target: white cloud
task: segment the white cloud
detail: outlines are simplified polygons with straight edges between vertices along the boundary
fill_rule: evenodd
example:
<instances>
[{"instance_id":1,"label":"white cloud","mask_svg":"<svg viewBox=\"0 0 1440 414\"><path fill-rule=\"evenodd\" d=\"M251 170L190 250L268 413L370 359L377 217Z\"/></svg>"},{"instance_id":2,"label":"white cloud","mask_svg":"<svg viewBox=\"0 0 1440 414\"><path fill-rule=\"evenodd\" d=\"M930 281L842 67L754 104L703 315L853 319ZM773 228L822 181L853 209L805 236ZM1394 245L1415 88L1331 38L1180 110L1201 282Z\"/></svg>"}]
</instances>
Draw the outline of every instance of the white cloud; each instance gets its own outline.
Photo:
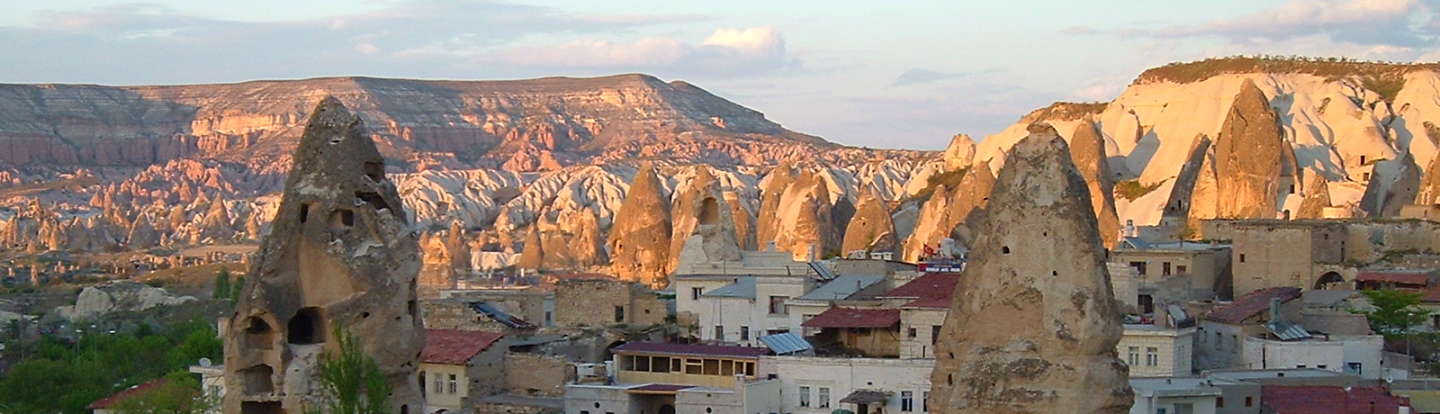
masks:
<instances>
[{"instance_id":1,"label":"white cloud","mask_svg":"<svg viewBox=\"0 0 1440 414\"><path fill-rule=\"evenodd\" d=\"M615 41L595 38L575 40L553 45L532 45L494 49L450 49L446 52L473 56L479 63L497 62L509 65L539 68L593 69L637 71L663 70L702 76L731 76L764 72L792 65L796 60L787 54L783 37L779 31L771 27L751 27L747 28L718 28L700 43L687 43L672 37L644 37L629 41Z\"/></svg>"}]
</instances>

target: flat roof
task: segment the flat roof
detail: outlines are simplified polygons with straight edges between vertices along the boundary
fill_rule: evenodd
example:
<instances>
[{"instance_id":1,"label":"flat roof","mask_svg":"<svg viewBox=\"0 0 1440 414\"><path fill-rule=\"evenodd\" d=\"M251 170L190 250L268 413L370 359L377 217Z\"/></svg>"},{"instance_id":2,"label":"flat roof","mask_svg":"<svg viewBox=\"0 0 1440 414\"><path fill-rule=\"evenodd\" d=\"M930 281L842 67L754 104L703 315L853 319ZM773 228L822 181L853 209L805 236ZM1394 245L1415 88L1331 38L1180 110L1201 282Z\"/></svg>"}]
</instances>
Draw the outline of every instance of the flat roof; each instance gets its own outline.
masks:
<instances>
[{"instance_id":1,"label":"flat roof","mask_svg":"<svg viewBox=\"0 0 1440 414\"><path fill-rule=\"evenodd\" d=\"M741 358L753 359L770 352L769 348L740 346L691 344L661 343L632 342L617 346L611 350L616 353L638 353L693 356L707 356Z\"/></svg>"}]
</instances>

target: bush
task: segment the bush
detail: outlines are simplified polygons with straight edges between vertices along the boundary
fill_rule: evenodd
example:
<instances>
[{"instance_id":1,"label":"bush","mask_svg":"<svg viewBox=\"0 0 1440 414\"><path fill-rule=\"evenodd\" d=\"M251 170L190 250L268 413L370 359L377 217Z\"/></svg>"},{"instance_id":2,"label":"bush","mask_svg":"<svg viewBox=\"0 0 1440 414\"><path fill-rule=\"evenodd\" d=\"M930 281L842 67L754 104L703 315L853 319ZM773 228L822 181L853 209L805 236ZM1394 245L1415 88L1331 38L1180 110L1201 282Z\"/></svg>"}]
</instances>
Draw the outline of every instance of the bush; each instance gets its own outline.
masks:
<instances>
[{"instance_id":1,"label":"bush","mask_svg":"<svg viewBox=\"0 0 1440 414\"><path fill-rule=\"evenodd\" d=\"M1132 202L1152 192L1160 187L1163 183L1163 181L1147 185L1142 184L1137 180L1128 180L1115 183L1114 192L1116 196Z\"/></svg>"}]
</instances>

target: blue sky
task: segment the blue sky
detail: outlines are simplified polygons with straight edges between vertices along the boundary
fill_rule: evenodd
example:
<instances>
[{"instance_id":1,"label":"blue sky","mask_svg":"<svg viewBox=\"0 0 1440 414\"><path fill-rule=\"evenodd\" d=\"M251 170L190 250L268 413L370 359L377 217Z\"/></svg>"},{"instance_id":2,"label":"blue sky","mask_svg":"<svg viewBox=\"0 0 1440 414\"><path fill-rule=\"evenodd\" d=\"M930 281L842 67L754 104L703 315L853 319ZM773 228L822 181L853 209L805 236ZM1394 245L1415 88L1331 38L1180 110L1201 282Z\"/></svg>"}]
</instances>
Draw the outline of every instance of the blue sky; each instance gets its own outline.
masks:
<instances>
[{"instance_id":1,"label":"blue sky","mask_svg":"<svg viewBox=\"0 0 1440 414\"><path fill-rule=\"evenodd\" d=\"M724 2L655 1L297 0L203 1L160 0L144 3L85 0L47 0L5 5L0 23L0 82L134 84L198 83L345 75L458 79L498 79L644 72L669 80L683 79L757 110L792 129L851 145L933 149L943 147L952 134L964 132L978 139L1004 127L1028 111L1057 100L1110 100L1143 69L1169 62L1245 53L1300 54L1410 61L1440 59L1436 0L1215 0L1200 2L1144 2L1112 0L979 2L944 0L873 2L731 0Z\"/></svg>"}]
</instances>

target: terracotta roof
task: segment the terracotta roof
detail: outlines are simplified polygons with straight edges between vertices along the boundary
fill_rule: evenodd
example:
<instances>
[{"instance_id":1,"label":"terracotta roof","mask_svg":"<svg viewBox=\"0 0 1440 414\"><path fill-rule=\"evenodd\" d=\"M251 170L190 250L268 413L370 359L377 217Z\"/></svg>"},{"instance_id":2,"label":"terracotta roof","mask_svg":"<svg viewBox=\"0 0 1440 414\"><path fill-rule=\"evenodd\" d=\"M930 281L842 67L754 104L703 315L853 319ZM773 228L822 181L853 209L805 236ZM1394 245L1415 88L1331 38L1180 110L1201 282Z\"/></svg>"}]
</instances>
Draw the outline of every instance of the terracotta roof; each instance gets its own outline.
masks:
<instances>
[{"instance_id":1,"label":"terracotta roof","mask_svg":"<svg viewBox=\"0 0 1440 414\"><path fill-rule=\"evenodd\" d=\"M426 343L422 353L421 361L428 363L459 365L465 364L472 357L488 348L505 335L494 332L439 329L426 329Z\"/></svg>"},{"instance_id":2,"label":"terracotta roof","mask_svg":"<svg viewBox=\"0 0 1440 414\"><path fill-rule=\"evenodd\" d=\"M1384 271L1363 271L1358 273L1355 279L1357 281L1380 282L1384 282L1413 285L1429 285L1430 278L1428 271L1402 270L1388 270Z\"/></svg>"},{"instance_id":3,"label":"terracotta roof","mask_svg":"<svg viewBox=\"0 0 1440 414\"><path fill-rule=\"evenodd\" d=\"M1266 412L1272 412L1276 414L1345 414L1396 413L1399 407L1409 407L1410 403L1408 398L1389 395L1385 390L1377 387L1352 387L1348 389L1337 386L1267 386L1262 387L1261 403Z\"/></svg>"},{"instance_id":4,"label":"terracotta roof","mask_svg":"<svg viewBox=\"0 0 1440 414\"><path fill-rule=\"evenodd\" d=\"M689 344L661 343L632 342L619 345L611 350L617 353L646 353L693 356L715 356L753 358L770 353L768 348L760 347L717 345Z\"/></svg>"},{"instance_id":5,"label":"terracotta roof","mask_svg":"<svg viewBox=\"0 0 1440 414\"><path fill-rule=\"evenodd\" d=\"M1268 310L1272 298L1278 298L1284 303L1301 296L1301 289L1293 287L1274 287L1254 291L1238 298L1228 305L1215 309L1206 316L1207 320L1225 323L1236 324Z\"/></svg>"},{"instance_id":6,"label":"terracotta roof","mask_svg":"<svg viewBox=\"0 0 1440 414\"><path fill-rule=\"evenodd\" d=\"M827 310L802 323L802 327L817 328L880 328L894 326L900 322L900 311L896 309L859 309L834 307Z\"/></svg>"},{"instance_id":7,"label":"terracotta roof","mask_svg":"<svg viewBox=\"0 0 1440 414\"><path fill-rule=\"evenodd\" d=\"M914 298L917 299L902 306L908 307L918 307L949 308L951 304L960 275L959 273L927 273L880 296L890 298Z\"/></svg>"},{"instance_id":8,"label":"terracotta roof","mask_svg":"<svg viewBox=\"0 0 1440 414\"><path fill-rule=\"evenodd\" d=\"M158 388L167 383L169 379L161 377L126 389L92 403L86 408L91 410L104 409L108 409L115 405L128 399Z\"/></svg>"}]
</instances>

